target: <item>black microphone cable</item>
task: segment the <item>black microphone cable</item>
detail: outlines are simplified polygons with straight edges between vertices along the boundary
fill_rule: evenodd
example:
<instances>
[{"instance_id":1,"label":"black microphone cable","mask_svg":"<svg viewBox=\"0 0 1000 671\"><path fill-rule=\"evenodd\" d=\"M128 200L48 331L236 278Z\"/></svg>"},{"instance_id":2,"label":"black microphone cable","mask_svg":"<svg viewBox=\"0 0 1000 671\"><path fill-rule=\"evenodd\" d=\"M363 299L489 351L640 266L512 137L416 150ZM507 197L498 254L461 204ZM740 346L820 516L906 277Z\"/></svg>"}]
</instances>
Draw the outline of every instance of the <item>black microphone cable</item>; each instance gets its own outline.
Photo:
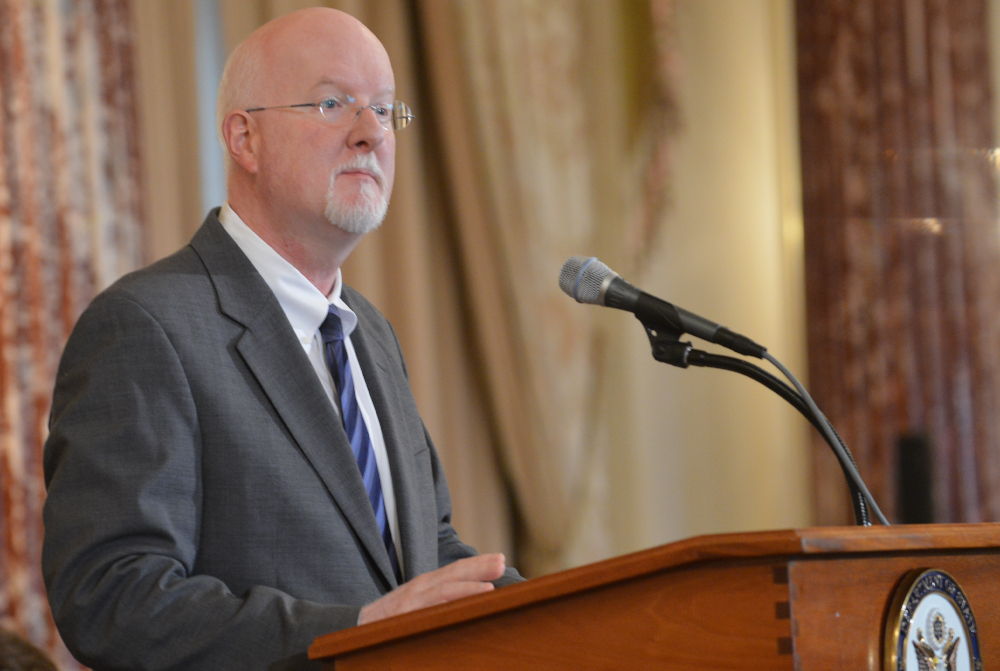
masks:
<instances>
[{"instance_id":1,"label":"black microphone cable","mask_svg":"<svg viewBox=\"0 0 1000 671\"><path fill-rule=\"evenodd\" d=\"M884 526L889 524L858 472L853 456L803 386L791 372L759 344L718 324L641 291L626 281L595 257L572 256L563 264L558 281L563 291L579 302L606 306L632 312L647 330L657 360L681 367L690 365L689 357L694 351L690 344L678 342L680 336L686 333L723 346L742 354L768 360L791 382L797 392L796 396L808 412L807 417L834 451L847 479L858 524L871 523L867 512L869 508ZM754 366L761 373L791 392L783 382ZM784 394L754 375L749 375L788 400ZM749 369L724 368L745 374ZM804 408L790 400L801 413Z\"/></svg>"},{"instance_id":2,"label":"black microphone cable","mask_svg":"<svg viewBox=\"0 0 1000 671\"><path fill-rule=\"evenodd\" d=\"M713 354L692 348L687 354L687 361L690 365L736 372L756 381L771 390L795 408L818 431L825 441L829 441L820 423L812 413L807 404L795 390L767 371L750 362L733 357ZM864 494L856 485L847 469L841 465L849 490L856 523L861 526L871 526L871 520ZM857 468L853 455L838 433L830 426L838 442L854 467Z\"/></svg>"}]
</instances>

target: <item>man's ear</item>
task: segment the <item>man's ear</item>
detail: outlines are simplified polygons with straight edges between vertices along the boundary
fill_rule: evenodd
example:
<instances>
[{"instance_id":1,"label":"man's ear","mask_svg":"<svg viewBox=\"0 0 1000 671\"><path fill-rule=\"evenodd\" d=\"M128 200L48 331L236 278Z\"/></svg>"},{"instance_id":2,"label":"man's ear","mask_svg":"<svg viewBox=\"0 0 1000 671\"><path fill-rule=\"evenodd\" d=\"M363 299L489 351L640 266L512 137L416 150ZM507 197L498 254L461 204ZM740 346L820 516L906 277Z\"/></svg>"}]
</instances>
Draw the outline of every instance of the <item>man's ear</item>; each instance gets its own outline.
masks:
<instances>
[{"instance_id":1,"label":"man's ear","mask_svg":"<svg viewBox=\"0 0 1000 671\"><path fill-rule=\"evenodd\" d=\"M222 126L222 136L232 160L247 172L253 174L257 172L258 166L256 141L256 128L253 120L247 112L240 110L230 111L225 117Z\"/></svg>"}]
</instances>

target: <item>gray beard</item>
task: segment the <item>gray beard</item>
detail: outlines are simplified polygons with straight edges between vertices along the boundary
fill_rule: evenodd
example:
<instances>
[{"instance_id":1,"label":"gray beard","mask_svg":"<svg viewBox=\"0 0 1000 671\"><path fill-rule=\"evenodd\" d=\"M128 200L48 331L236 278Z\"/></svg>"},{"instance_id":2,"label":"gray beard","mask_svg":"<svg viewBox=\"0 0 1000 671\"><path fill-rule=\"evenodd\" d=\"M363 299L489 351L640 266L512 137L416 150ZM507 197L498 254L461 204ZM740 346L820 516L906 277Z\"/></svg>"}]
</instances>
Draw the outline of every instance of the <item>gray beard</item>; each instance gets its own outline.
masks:
<instances>
[{"instance_id":1,"label":"gray beard","mask_svg":"<svg viewBox=\"0 0 1000 671\"><path fill-rule=\"evenodd\" d=\"M362 185L361 189L362 203L355 206L348 206L336 197L334 190L334 181L332 178L327 195L326 207L324 213L328 221L335 226L349 233L358 234L366 234L375 230L380 226L386 216L388 205L388 200L378 192L377 188L369 184Z\"/></svg>"}]
</instances>

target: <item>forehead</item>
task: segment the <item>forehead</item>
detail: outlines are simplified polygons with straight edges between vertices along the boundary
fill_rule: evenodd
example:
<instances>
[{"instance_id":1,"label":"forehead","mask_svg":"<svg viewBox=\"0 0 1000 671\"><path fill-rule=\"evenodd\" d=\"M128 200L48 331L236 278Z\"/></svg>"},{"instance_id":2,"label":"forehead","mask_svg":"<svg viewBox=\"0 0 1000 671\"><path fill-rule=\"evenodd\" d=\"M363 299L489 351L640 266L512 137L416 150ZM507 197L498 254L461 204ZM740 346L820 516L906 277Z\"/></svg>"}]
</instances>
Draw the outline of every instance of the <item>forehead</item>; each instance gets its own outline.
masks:
<instances>
[{"instance_id":1,"label":"forehead","mask_svg":"<svg viewBox=\"0 0 1000 671\"><path fill-rule=\"evenodd\" d=\"M360 95L373 100L394 97L395 89L391 82L383 86L366 86L366 82L360 82L355 78L344 78L324 76L308 89L308 93L320 95L341 95L345 94L356 97Z\"/></svg>"},{"instance_id":2,"label":"forehead","mask_svg":"<svg viewBox=\"0 0 1000 671\"><path fill-rule=\"evenodd\" d=\"M389 58L380 42L368 30L350 26L335 29L325 26L306 27L300 34L278 46L272 62L274 69L274 82L278 88L287 89L287 93L303 94L333 88L341 92L370 96L394 92L394 78Z\"/></svg>"}]
</instances>

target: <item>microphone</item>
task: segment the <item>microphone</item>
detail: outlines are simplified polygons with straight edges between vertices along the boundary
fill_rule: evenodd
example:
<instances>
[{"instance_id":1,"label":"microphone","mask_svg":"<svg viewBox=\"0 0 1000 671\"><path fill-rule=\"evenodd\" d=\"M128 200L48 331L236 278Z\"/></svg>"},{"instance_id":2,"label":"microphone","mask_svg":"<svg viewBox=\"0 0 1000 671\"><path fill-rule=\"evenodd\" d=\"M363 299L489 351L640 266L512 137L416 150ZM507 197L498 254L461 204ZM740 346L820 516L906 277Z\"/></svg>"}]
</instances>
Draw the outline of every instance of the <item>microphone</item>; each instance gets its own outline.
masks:
<instances>
[{"instance_id":1,"label":"microphone","mask_svg":"<svg viewBox=\"0 0 1000 671\"><path fill-rule=\"evenodd\" d=\"M843 469L851 490L856 518L859 525L870 525L868 507L884 525L889 524L858 473L849 451L800 382L761 345L716 323L643 292L626 281L595 257L572 256L565 262L560 272L559 283L562 290L580 303L596 304L632 312L646 328L656 360L683 368L691 365L735 371L762 383L794 406L814 424L834 451ZM695 350L689 342L677 342L684 332L745 355L765 359L777 367L793 385L793 389L763 370L744 360Z\"/></svg>"},{"instance_id":2,"label":"microphone","mask_svg":"<svg viewBox=\"0 0 1000 671\"><path fill-rule=\"evenodd\" d=\"M580 303L601 305L631 312L649 329L668 332L678 338L685 333L722 346L744 355L763 358L766 348L743 336L719 324L659 299L640 290L626 281L595 257L572 256L564 263L559 276L559 283L562 290Z\"/></svg>"}]
</instances>

